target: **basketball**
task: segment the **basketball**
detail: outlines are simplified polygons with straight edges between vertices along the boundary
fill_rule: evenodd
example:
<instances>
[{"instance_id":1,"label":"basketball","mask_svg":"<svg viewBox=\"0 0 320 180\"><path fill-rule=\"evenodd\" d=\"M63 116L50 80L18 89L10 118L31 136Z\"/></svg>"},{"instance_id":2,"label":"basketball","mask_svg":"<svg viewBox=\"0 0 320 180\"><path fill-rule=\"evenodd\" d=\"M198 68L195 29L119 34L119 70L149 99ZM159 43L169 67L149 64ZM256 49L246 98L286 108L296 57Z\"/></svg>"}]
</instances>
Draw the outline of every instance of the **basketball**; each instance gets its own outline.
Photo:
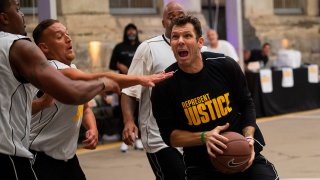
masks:
<instances>
[{"instance_id":1,"label":"basketball","mask_svg":"<svg viewBox=\"0 0 320 180\"><path fill-rule=\"evenodd\" d=\"M229 139L230 140L226 143L227 149L223 150L224 154L217 154L216 158L209 157L212 163L216 170L221 172L223 173L230 174L240 172L247 166L247 162L250 160L251 154L251 150L249 144L244 136L236 132L225 132L220 135L222 135Z\"/></svg>"}]
</instances>

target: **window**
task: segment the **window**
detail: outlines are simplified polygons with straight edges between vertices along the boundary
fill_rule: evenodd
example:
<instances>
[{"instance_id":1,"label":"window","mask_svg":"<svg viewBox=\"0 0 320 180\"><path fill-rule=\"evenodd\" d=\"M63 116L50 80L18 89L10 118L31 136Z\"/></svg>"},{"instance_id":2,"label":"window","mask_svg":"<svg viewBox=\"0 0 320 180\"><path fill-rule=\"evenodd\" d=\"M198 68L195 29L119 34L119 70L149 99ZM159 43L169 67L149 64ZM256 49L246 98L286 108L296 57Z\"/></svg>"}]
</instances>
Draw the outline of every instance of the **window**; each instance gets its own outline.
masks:
<instances>
[{"instance_id":1,"label":"window","mask_svg":"<svg viewBox=\"0 0 320 180\"><path fill-rule=\"evenodd\" d=\"M275 14L302 14L304 12L304 8L305 2L304 0L274 0L274 10Z\"/></svg>"},{"instance_id":2,"label":"window","mask_svg":"<svg viewBox=\"0 0 320 180\"><path fill-rule=\"evenodd\" d=\"M110 5L110 10L111 14L152 14L156 13L156 0L111 0L109 1Z\"/></svg>"},{"instance_id":3,"label":"window","mask_svg":"<svg viewBox=\"0 0 320 180\"><path fill-rule=\"evenodd\" d=\"M37 12L37 0L20 0L20 4L21 10L24 14L36 14Z\"/></svg>"}]
</instances>

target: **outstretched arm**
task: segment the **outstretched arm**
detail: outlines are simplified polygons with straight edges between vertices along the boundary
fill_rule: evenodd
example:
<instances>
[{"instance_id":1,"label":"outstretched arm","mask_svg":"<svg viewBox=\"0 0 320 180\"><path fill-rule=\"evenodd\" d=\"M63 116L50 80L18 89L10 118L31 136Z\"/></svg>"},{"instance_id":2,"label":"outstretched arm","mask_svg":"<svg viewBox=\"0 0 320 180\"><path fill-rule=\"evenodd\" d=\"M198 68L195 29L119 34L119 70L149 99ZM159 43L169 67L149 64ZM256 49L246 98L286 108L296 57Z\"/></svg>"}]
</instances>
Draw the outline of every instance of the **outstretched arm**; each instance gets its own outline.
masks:
<instances>
[{"instance_id":1,"label":"outstretched arm","mask_svg":"<svg viewBox=\"0 0 320 180\"><path fill-rule=\"evenodd\" d=\"M117 82L121 88L124 88L136 85L149 86L153 87L156 83L168 78L172 77L173 73L174 72L165 73L163 72L158 74L148 75L128 75L120 74L112 72L94 73L91 74L83 72L78 69L70 68L65 69L61 70L63 74L72 79L83 80L88 80L95 79L101 77L106 77L111 79Z\"/></svg>"},{"instance_id":2,"label":"outstretched arm","mask_svg":"<svg viewBox=\"0 0 320 180\"><path fill-rule=\"evenodd\" d=\"M105 85L103 81L96 80L86 81L73 81L66 77L58 71L48 63L46 58L38 47L31 42L26 40L17 40L11 47L9 57L12 70L15 76L18 80L23 81L29 82L39 89L51 95L56 99L63 103L70 104L82 104L88 101L103 90L105 89Z\"/></svg>"}]
</instances>

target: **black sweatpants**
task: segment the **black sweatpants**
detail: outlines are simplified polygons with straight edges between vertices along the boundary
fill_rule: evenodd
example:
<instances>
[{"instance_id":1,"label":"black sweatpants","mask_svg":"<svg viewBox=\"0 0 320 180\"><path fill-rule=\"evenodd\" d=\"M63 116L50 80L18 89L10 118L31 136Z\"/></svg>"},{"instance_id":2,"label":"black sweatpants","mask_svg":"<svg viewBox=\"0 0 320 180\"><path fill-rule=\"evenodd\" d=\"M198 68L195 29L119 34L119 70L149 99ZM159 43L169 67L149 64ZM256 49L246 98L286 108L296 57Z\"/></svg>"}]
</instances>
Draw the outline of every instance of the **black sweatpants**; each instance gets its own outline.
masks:
<instances>
[{"instance_id":1,"label":"black sweatpants","mask_svg":"<svg viewBox=\"0 0 320 180\"><path fill-rule=\"evenodd\" d=\"M147 155L149 162L156 177L156 180L185 180L186 175L185 174L185 167L181 153L175 148L169 147L167 147L155 153L147 153Z\"/></svg>"},{"instance_id":2,"label":"black sweatpants","mask_svg":"<svg viewBox=\"0 0 320 180\"><path fill-rule=\"evenodd\" d=\"M254 161L252 165L245 171L240 173L230 174L225 174L218 172L213 169L213 167L207 168L209 167L198 167L192 166L194 167L187 168L187 180L210 180L215 179L220 180L218 179L227 180L279 180L279 178L275 168L273 164L268 161L265 157L260 154L256 156Z\"/></svg>"},{"instance_id":3,"label":"black sweatpants","mask_svg":"<svg viewBox=\"0 0 320 180\"><path fill-rule=\"evenodd\" d=\"M76 155L71 159L67 161L62 160L58 160L51 157L42 152L33 152L35 156L33 167L38 178L38 180L85 180L86 178L80 166L78 159Z\"/></svg>"},{"instance_id":4,"label":"black sweatpants","mask_svg":"<svg viewBox=\"0 0 320 180\"><path fill-rule=\"evenodd\" d=\"M37 180L36 176L32 168L31 161L31 159L25 158L23 157L11 156L3 154L0 153L0 171L1 171L0 175L0 179L3 180Z\"/></svg>"}]
</instances>

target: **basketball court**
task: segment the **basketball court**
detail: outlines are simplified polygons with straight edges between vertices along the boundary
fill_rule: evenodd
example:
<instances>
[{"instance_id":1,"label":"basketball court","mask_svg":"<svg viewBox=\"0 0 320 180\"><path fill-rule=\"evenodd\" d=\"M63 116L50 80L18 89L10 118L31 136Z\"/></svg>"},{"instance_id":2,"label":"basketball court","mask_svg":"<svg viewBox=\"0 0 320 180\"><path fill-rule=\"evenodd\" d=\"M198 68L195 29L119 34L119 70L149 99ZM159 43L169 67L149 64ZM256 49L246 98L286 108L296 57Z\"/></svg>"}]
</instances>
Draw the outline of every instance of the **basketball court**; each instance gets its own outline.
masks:
<instances>
[{"instance_id":1,"label":"basketball court","mask_svg":"<svg viewBox=\"0 0 320 180\"><path fill-rule=\"evenodd\" d=\"M258 119L259 126L264 135L267 144L262 154L272 161L276 167L281 180L320 180L320 109L297 113L293 113L285 115L268 118L262 118ZM123 180L150 180L155 179L144 152L131 149L126 153L119 152L119 147L121 143L116 143L100 145L95 151L78 150L79 160L88 180L104 180L108 179Z\"/></svg>"}]
</instances>

